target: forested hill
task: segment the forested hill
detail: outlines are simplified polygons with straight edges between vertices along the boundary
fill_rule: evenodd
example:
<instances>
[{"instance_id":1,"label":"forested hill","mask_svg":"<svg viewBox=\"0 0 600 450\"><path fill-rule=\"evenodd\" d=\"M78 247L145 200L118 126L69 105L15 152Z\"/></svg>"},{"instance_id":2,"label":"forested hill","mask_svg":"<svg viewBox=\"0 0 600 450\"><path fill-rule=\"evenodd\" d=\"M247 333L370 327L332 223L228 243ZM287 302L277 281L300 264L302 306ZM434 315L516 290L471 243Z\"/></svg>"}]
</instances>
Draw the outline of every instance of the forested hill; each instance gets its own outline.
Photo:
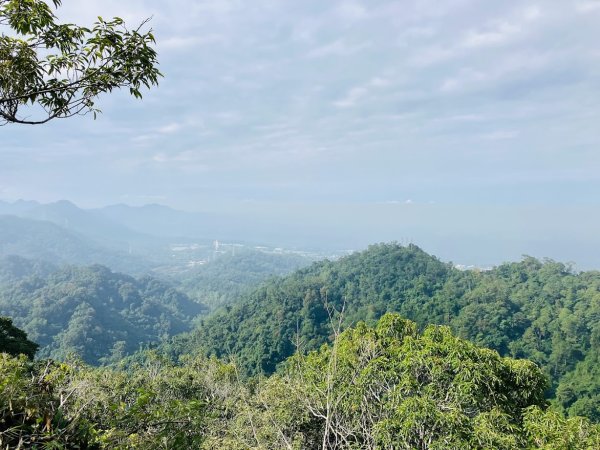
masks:
<instances>
[{"instance_id":1,"label":"forested hill","mask_svg":"<svg viewBox=\"0 0 600 450\"><path fill-rule=\"evenodd\" d=\"M0 285L16 281L32 275L42 276L46 276L57 270L56 266L48 262L39 260L33 260L14 255L7 255L9 256L0 257Z\"/></svg>"},{"instance_id":2,"label":"forested hill","mask_svg":"<svg viewBox=\"0 0 600 450\"><path fill-rule=\"evenodd\" d=\"M290 253L281 254L277 253L269 253L247 249L240 249L235 253L230 253L219 256L208 263L194 268L178 276L171 277L176 283L177 287L190 296L198 299L212 309L238 300L243 293L255 288L264 281L275 276L288 274L302 267L309 265L312 260L306 257Z\"/></svg>"},{"instance_id":3,"label":"forested hill","mask_svg":"<svg viewBox=\"0 0 600 450\"><path fill-rule=\"evenodd\" d=\"M221 357L233 356L246 373L273 372L278 364L294 353L297 341L303 350L313 349L330 340L333 335L329 311L343 311L343 327L361 320L373 323L386 312L397 312L424 328L428 324L448 324L459 335L482 345L496 349L503 355L530 359L539 364L552 380L549 396L555 396L563 407L574 413L600 420L600 367L598 363L600 343L600 272L575 273L567 266L551 261L544 262L528 257L518 263L504 264L490 271L460 271L427 254L414 245L381 244L334 262L327 261L316 263L287 277L269 281L234 305L205 320L193 333L175 339L167 349L175 353L193 352L201 349Z\"/></svg>"},{"instance_id":4,"label":"forested hill","mask_svg":"<svg viewBox=\"0 0 600 450\"><path fill-rule=\"evenodd\" d=\"M112 272L106 267L96 265L88 267L65 267L46 276L32 275L0 286L0 316L12 317L16 325L26 331L31 339L40 345L39 357L48 357L63 359L72 352L80 356L88 363L96 364L104 359L117 358L140 348L140 344L156 342L169 336L189 330L193 318L204 311L205 307L165 284L149 277L136 279L126 275Z\"/></svg>"},{"instance_id":5,"label":"forested hill","mask_svg":"<svg viewBox=\"0 0 600 450\"><path fill-rule=\"evenodd\" d=\"M298 331L305 349L314 349L327 341L332 333L327 306L339 311L344 307L344 316L346 325L360 320L374 321L388 310L402 311L406 316L415 316L431 293L439 291L449 277L455 272L452 267L430 256L415 246L380 245L370 247L367 251L350 255L337 261L327 260L315 263L286 277L274 279L262 285L233 306L227 307L201 323L200 327L190 335L176 339L175 346L178 350L186 351L201 347L221 357L233 352L238 362L248 373L273 372L277 364L294 352L295 337Z\"/></svg>"},{"instance_id":6,"label":"forested hill","mask_svg":"<svg viewBox=\"0 0 600 450\"><path fill-rule=\"evenodd\" d=\"M123 251L117 251L104 247L88 237L72 230L68 230L48 221L35 220L8 215L0 215L0 257L16 255L26 258L45 261L56 264L91 264L98 263L109 266L115 270L131 273L145 273L154 265L140 257L132 256Z\"/></svg>"}]
</instances>

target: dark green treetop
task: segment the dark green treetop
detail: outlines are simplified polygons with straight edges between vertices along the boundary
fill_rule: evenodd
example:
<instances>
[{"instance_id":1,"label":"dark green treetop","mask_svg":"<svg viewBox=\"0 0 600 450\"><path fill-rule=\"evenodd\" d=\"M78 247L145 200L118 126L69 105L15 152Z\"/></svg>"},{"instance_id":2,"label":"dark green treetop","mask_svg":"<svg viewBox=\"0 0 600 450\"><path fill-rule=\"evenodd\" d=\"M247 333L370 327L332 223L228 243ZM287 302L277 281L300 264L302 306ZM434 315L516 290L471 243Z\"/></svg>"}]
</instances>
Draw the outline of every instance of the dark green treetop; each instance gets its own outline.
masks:
<instances>
[{"instance_id":1,"label":"dark green treetop","mask_svg":"<svg viewBox=\"0 0 600 450\"><path fill-rule=\"evenodd\" d=\"M38 348L37 344L27 339L27 334L23 331L13 325L11 319L6 317L0 317L0 352L16 356L23 353L32 360Z\"/></svg>"}]
</instances>

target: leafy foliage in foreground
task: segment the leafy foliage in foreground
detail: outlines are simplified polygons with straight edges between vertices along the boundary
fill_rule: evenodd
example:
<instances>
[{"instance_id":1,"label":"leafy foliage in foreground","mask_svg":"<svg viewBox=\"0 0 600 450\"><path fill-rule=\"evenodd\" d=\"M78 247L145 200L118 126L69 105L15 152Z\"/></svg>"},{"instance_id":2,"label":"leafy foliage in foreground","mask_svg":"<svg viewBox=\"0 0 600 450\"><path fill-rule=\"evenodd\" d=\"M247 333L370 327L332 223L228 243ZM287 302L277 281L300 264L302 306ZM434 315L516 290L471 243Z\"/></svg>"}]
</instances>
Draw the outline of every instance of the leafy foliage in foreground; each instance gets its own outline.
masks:
<instances>
[{"instance_id":1,"label":"leafy foliage in foreground","mask_svg":"<svg viewBox=\"0 0 600 450\"><path fill-rule=\"evenodd\" d=\"M27 334L22 330L14 326L10 318L0 317L0 351L15 356L23 354L32 360L39 346L27 338Z\"/></svg>"},{"instance_id":2,"label":"leafy foliage in foreground","mask_svg":"<svg viewBox=\"0 0 600 450\"><path fill-rule=\"evenodd\" d=\"M547 394L549 398L555 398L561 409L571 415L581 415L600 421L600 373L598 368L600 341L600 272L576 273L563 264L526 257L521 262L504 264L490 271L459 271L427 254L414 245L404 247L394 244L381 244L334 262L322 261L282 279L276 279L264 284L242 300L207 319L190 335L177 338L165 349L173 354L192 353L202 348L208 353L224 358L234 355L242 371L249 374L274 372L278 364L294 353L297 337L304 349L311 350L331 341L330 314L343 311L343 326L349 326L363 320L371 325L386 312L396 312L416 322L421 330L431 323L450 326L455 333L480 345L497 350L501 355L531 359L543 369L551 381Z\"/></svg>"},{"instance_id":3,"label":"leafy foliage in foreground","mask_svg":"<svg viewBox=\"0 0 600 450\"><path fill-rule=\"evenodd\" d=\"M546 409L544 398L545 377L531 362L506 358L453 336L448 328L431 326L422 334L417 333L415 324L396 315L385 315L374 328L362 324L339 335L332 345L304 355L298 354L287 361L282 371L270 377L241 382L235 365L201 357L187 358L175 365L149 350L140 363L121 368L94 368L78 363L34 362L0 353L0 446L7 447L176 449L185 448L269 449L274 448L301 449L444 449L448 448L483 449L591 449L600 446L600 429L583 418L567 419L558 412Z\"/></svg>"},{"instance_id":4,"label":"leafy foliage in foreground","mask_svg":"<svg viewBox=\"0 0 600 450\"><path fill-rule=\"evenodd\" d=\"M142 32L142 25L129 31L122 19L116 17L107 22L100 17L91 29L73 24L59 24L48 2L56 8L61 5L61 0L46 2L39 0L0 0L0 26L8 28L8 33L0 32L0 125L7 123L40 124L56 118L64 118L91 112L95 115L99 111L95 106L95 100L100 94L127 87L134 97L141 98L141 88L156 85L161 74L158 70L157 54L153 47L155 40L151 31ZM37 113L43 111L41 118L32 119L23 115L27 110ZM38 108L27 108L35 104Z\"/></svg>"},{"instance_id":5,"label":"leafy foliage in foreground","mask_svg":"<svg viewBox=\"0 0 600 450\"><path fill-rule=\"evenodd\" d=\"M59 270L44 278L33 276L23 278L17 282L0 288L0 313L14 318L16 324L24 329L32 339L40 344L41 348L38 356L65 359L71 353L78 355L87 363L94 364L104 361L117 360L125 354L138 350L141 344L158 341L172 335L189 330L193 318L205 310L204 306L190 300L187 296L156 280L148 277L137 279L111 271L105 267L96 265L84 268L70 267Z\"/></svg>"}]
</instances>

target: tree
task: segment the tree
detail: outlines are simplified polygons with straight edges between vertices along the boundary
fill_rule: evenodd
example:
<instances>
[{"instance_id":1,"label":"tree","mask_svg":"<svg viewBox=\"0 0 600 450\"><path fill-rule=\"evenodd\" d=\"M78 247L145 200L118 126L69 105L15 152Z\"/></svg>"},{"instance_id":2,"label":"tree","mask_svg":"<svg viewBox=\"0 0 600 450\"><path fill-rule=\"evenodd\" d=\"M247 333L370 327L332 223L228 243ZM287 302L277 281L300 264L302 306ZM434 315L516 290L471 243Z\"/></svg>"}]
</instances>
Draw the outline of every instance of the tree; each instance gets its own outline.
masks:
<instances>
[{"instance_id":1,"label":"tree","mask_svg":"<svg viewBox=\"0 0 600 450\"><path fill-rule=\"evenodd\" d=\"M7 353L14 356L21 354L27 355L32 360L38 348L37 344L28 340L26 333L13 325L11 319L6 317L0 317L0 353Z\"/></svg>"},{"instance_id":2,"label":"tree","mask_svg":"<svg viewBox=\"0 0 600 450\"><path fill-rule=\"evenodd\" d=\"M91 29L73 24L60 24L49 5L41 0L0 0L0 123L41 124L56 118L65 118L80 114L92 113L94 118L99 111L95 106L95 101L99 95L120 88L128 88L133 97L142 98L141 88L156 85L161 74L157 67L157 54L152 45L156 42L151 30L143 31L147 20L133 30L128 29L122 19L116 17L108 21L99 17ZM52 5L56 8L61 5L61 0L51 0Z\"/></svg>"},{"instance_id":3,"label":"tree","mask_svg":"<svg viewBox=\"0 0 600 450\"><path fill-rule=\"evenodd\" d=\"M306 447L328 449L363 448L368 449L383 448L406 449L478 448L512 449L521 447L524 438L521 430L523 409L533 406L545 408L544 392L547 382L539 368L529 361L500 357L497 352L482 348L454 336L448 327L429 326L419 335L416 324L395 314L385 314L373 329L362 322L340 334L331 345L304 355L300 353L288 360L283 375L288 387L289 396L297 396L297 403L309 411L316 420L314 424L322 438Z\"/></svg>"}]
</instances>

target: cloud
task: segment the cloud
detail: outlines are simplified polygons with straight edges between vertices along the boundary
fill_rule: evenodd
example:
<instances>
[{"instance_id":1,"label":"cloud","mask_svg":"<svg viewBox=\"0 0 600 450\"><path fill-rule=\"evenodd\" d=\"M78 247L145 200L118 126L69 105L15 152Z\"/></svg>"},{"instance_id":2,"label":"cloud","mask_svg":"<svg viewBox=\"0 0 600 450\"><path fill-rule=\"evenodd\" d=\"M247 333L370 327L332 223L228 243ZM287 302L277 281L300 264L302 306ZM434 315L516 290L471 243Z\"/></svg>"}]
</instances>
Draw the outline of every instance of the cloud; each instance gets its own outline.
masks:
<instances>
[{"instance_id":1,"label":"cloud","mask_svg":"<svg viewBox=\"0 0 600 450\"><path fill-rule=\"evenodd\" d=\"M477 83L484 81L489 77L483 72L468 67L461 69L458 75L444 80L440 88L441 91L446 93L458 91Z\"/></svg>"},{"instance_id":2,"label":"cloud","mask_svg":"<svg viewBox=\"0 0 600 450\"><path fill-rule=\"evenodd\" d=\"M381 77L372 77L367 83L353 87L349 90L343 98L334 102L334 106L341 108L349 108L355 106L358 102L371 94L374 90L387 87L391 85L391 83L389 79Z\"/></svg>"},{"instance_id":3,"label":"cloud","mask_svg":"<svg viewBox=\"0 0 600 450\"><path fill-rule=\"evenodd\" d=\"M489 89L499 89L507 83L525 83L530 79L538 79L537 83L531 82L533 88L539 87L540 89L544 87L543 83L546 79L550 80L551 65L558 59L559 54L526 51L524 52L516 52L504 55L492 64L475 67L466 66L459 69L455 75L445 78L440 85L440 92L447 94L461 94Z\"/></svg>"},{"instance_id":4,"label":"cloud","mask_svg":"<svg viewBox=\"0 0 600 450\"><path fill-rule=\"evenodd\" d=\"M207 45L212 45L225 42L226 38L222 35L214 33L216 34L212 34L203 36L189 36L191 35L172 36L165 39L161 39L157 42L161 50L167 50L180 51Z\"/></svg>"},{"instance_id":5,"label":"cloud","mask_svg":"<svg viewBox=\"0 0 600 450\"><path fill-rule=\"evenodd\" d=\"M588 0L590 1L580 1L575 4L576 11L580 13L586 13L591 12L600 11L600 1Z\"/></svg>"},{"instance_id":6,"label":"cloud","mask_svg":"<svg viewBox=\"0 0 600 450\"><path fill-rule=\"evenodd\" d=\"M433 65L444 63L454 58L458 54L458 50L455 48L441 46L438 44L428 46L419 48L414 51L407 61L408 65L423 69Z\"/></svg>"},{"instance_id":7,"label":"cloud","mask_svg":"<svg viewBox=\"0 0 600 450\"><path fill-rule=\"evenodd\" d=\"M519 26L506 22L500 22L491 29L485 30L472 30L467 33L460 45L467 48L478 48L505 44L521 32L521 28Z\"/></svg>"},{"instance_id":8,"label":"cloud","mask_svg":"<svg viewBox=\"0 0 600 450\"><path fill-rule=\"evenodd\" d=\"M361 3L344 1L338 5L335 9L336 15L348 23L353 23L361 20L369 16L366 8Z\"/></svg>"},{"instance_id":9,"label":"cloud","mask_svg":"<svg viewBox=\"0 0 600 450\"><path fill-rule=\"evenodd\" d=\"M405 29L401 33L397 39L397 44L400 46L408 46L412 44L416 41L424 39L432 38L437 32L434 27L430 26L414 26Z\"/></svg>"},{"instance_id":10,"label":"cloud","mask_svg":"<svg viewBox=\"0 0 600 450\"><path fill-rule=\"evenodd\" d=\"M142 144L147 144L151 141L155 140L158 136L155 134L140 134L142 135L137 135L132 137L130 140L132 142Z\"/></svg>"},{"instance_id":11,"label":"cloud","mask_svg":"<svg viewBox=\"0 0 600 450\"><path fill-rule=\"evenodd\" d=\"M417 47L408 60L409 64L418 68L427 68L434 65L440 65L446 63L450 63L455 60L472 56L475 51L483 51L495 47L500 48L525 38L532 28L532 24L542 18L541 9L535 5L531 5L524 8L517 8L501 18L486 21L484 25L466 30L456 39L451 36L443 36L436 42L421 47ZM423 27L422 36L436 36L439 32L430 27ZM405 41L401 37L400 44Z\"/></svg>"},{"instance_id":12,"label":"cloud","mask_svg":"<svg viewBox=\"0 0 600 450\"><path fill-rule=\"evenodd\" d=\"M519 132L515 130L498 130L489 133L481 134L481 138L485 140L497 141L498 140L508 140L517 138L519 136Z\"/></svg>"},{"instance_id":13,"label":"cloud","mask_svg":"<svg viewBox=\"0 0 600 450\"><path fill-rule=\"evenodd\" d=\"M174 133L182 129L183 128L183 124L174 122L164 126L160 127L157 131L162 134L169 134Z\"/></svg>"},{"instance_id":14,"label":"cloud","mask_svg":"<svg viewBox=\"0 0 600 450\"><path fill-rule=\"evenodd\" d=\"M454 115L446 116L435 119L440 122L448 122L452 123L459 122L480 122L485 120L485 116L478 114L458 114Z\"/></svg>"},{"instance_id":15,"label":"cloud","mask_svg":"<svg viewBox=\"0 0 600 450\"><path fill-rule=\"evenodd\" d=\"M2 128L2 185L19 191L62 192L77 173L75 163L90 167L76 195L110 196L99 187L108 177L115 192L135 192L150 179L156 190L183 204L198 204L192 193L210 189L216 202L228 196L255 195L239 187L258 183L290 181L297 184L296 199L309 201L323 194L322 180L333 180L340 200L396 198L401 205L409 195L419 199L435 198L439 205L457 198L476 201L485 195L492 203L510 189L510 180L497 183L499 189L482 192L476 187L499 173L509 172L515 161L526 170L543 160L549 178L564 165L600 172L597 125L597 75L600 71L597 44L600 34L594 15L600 10L600 1L512 0L493 3L470 0L305 1L179 0L85 0L64 2L76 23L87 23L98 14L127 16L133 24L152 14L164 80L138 103L124 93L103 96L98 103L105 113L97 120L63 121L32 129ZM472 152L473 142L502 145L502 159L491 164L489 152ZM46 162L67 149L85 149L85 157L62 156L52 164L55 179L41 173ZM586 180L584 195L598 188ZM538 189L540 201L556 201ZM575 181L569 191L576 195Z\"/></svg>"},{"instance_id":16,"label":"cloud","mask_svg":"<svg viewBox=\"0 0 600 450\"><path fill-rule=\"evenodd\" d=\"M521 36L525 30L531 28L531 23L541 18L542 14L541 9L536 5L531 5L521 9L518 9L504 19L490 21L484 28L468 30L459 45L466 48L483 48L493 46L500 46L511 42Z\"/></svg>"},{"instance_id":17,"label":"cloud","mask_svg":"<svg viewBox=\"0 0 600 450\"><path fill-rule=\"evenodd\" d=\"M307 54L307 58L321 58L331 56L348 56L359 52L369 47L370 43L369 42L351 43L342 38L321 46L316 47L310 50Z\"/></svg>"}]
</instances>

